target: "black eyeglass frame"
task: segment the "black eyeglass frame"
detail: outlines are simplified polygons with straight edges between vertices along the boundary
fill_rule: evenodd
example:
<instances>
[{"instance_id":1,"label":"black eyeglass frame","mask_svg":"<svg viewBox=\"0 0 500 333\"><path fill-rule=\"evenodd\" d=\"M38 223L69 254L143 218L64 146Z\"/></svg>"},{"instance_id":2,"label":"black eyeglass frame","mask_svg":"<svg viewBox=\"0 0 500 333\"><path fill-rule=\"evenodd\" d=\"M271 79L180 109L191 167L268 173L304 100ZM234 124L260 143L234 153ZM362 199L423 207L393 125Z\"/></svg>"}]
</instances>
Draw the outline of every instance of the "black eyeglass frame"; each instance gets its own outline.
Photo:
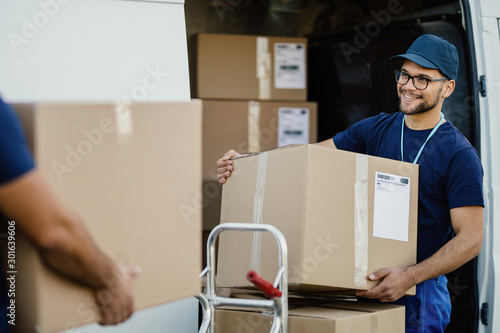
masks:
<instances>
[{"instance_id":1,"label":"black eyeglass frame","mask_svg":"<svg viewBox=\"0 0 500 333\"><path fill-rule=\"evenodd\" d=\"M420 76L412 76L405 72L396 69L394 72L395 72L395 79L397 83L402 85L406 85L409 81L411 79L413 84L416 89L421 90L425 90L428 86L429 82L442 81L449 81L449 79L448 78L440 79L430 79ZM424 88L420 88L416 86L415 82L415 78L419 78L418 77L426 80L426 85ZM405 83L401 83L398 79L398 77L401 77L401 73L402 74L406 75L408 79Z\"/></svg>"}]
</instances>

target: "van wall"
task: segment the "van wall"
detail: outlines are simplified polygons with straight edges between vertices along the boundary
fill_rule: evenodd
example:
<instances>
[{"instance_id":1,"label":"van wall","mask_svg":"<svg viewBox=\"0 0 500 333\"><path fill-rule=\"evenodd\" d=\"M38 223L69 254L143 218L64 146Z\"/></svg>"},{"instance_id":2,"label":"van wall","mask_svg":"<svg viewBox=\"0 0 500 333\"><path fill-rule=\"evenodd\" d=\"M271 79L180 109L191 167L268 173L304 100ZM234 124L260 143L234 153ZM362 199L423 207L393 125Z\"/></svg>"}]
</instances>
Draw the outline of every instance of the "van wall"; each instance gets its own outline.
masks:
<instances>
[{"instance_id":1,"label":"van wall","mask_svg":"<svg viewBox=\"0 0 500 333\"><path fill-rule=\"evenodd\" d=\"M59 101L107 101L130 102L151 101L188 101L190 97L183 0L172 0L168 2L100 0L6 0L0 2L0 12L2 16L0 23L0 93L8 102Z\"/></svg>"}]
</instances>

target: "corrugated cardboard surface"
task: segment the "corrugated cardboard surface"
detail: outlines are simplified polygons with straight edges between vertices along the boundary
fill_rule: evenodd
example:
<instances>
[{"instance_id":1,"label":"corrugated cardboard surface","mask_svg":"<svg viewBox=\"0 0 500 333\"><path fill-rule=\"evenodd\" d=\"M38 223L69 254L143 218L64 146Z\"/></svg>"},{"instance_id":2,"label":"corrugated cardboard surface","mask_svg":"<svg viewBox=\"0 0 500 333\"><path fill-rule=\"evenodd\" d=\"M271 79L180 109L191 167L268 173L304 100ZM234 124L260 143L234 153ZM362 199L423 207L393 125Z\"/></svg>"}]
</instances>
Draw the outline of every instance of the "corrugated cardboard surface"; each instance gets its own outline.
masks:
<instances>
[{"instance_id":1,"label":"corrugated cardboard surface","mask_svg":"<svg viewBox=\"0 0 500 333\"><path fill-rule=\"evenodd\" d=\"M302 307L290 307L288 319L288 333L328 332L335 333L363 333L367 332L376 333L405 333L405 307L396 305L372 303L352 302L334 302L320 305L313 304ZM252 333L269 332L273 318L272 313L253 310L225 309L216 309L216 333L230 333L239 332Z\"/></svg>"},{"instance_id":2,"label":"corrugated cardboard surface","mask_svg":"<svg viewBox=\"0 0 500 333\"><path fill-rule=\"evenodd\" d=\"M367 239L363 244L366 249L366 273L361 274L362 286L354 280L360 273L354 262L359 258L354 245L361 245L355 239L355 212L356 154L344 151L311 145L302 146L275 150L267 153L267 161L262 210L262 222L276 226L285 236L289 250L289 281L291 289L306 290L369 289L378 283L365 279L369 273L384 267L406 267L416 262L417 209L418 201L418 166L391 160L368 156L367 170L368 174L367 197L368 205L365 209L368 219ZM218 277L217 281L220 286L229 287L248 286L245 275L249 270L254 269L267 280L273 281L278 270L278 256L276 243L271 236L240 232L222 234L220 240ZM376 171L409 177L411 181L408 242L376 237L373 236L373 199ZM259 154L233 160L236 171L223 187L221 213L221 222L254 222L256 189L259 161L265 155ZM408 293L414 293L413 287ZM251 264L251 259L258 264Z\"/></svg>"},{"instance_id":3,"label":"corrugated cardboard surface","mask_svg":"<svg viewBox=\"0 0 500 333\"><path fill-rule=\"evenodd\" d=\"M301 108L309 110L309 143L317 142L317 103L311 102L231 101L203 100L203 192L204 206L203 229L210 230L219 223L220 215L220 199L222 189L217 179L216 161L229 149L234 149L241 153L250 153L250 142L257 143L256 151L268 150L277 148L278 144L279 108L283 107L292 108ZM260 116L256 119L249 117L250 107L258 107ZM258 126L258 131L252 132L248 130L253 126ZM249 121L257 122L251 125Z\"/></svg>"},{"instance_id":4,"label":"corrugated cardboard surface","mask_svg":"<svg viewBox=\"0 0 500 333\"><path fill-rule=\"evenodd\" d=\"M196 64L191 66L191 84L193 97L207 99L263 99L259 94L259 81L257 73L257 36L210 34L198 34L193 40L194 45L190 49L197 54L191 54ZM269 97L264 99L286 101L305 101L307 97L307 89L276 89L274 83L274 43L302 43L307 47L307 39L303 38L279 37L272 37L262 36L268 39L270 58L270 68L268 69L271 81Z\"/></svg>"},{"instance_id":5,"label":"corrugated cardboard surface","mask_svg":"<svg viewBox=\"0 0 500 333\"><path fill-rule=\"evenodd\" d=\"M143 273L133 281L136 308L141 309L197 294L200 290L199 273L201 262L201 199L199 195L201 183L201 101L190 103L165 103L135 104L125 109L117 110L112 104L42 104L17 108L25 115L25 130L33 140L34 153L38 167L58 197L81 216L95 241L106 253L121 264L142 266ZM41 332L55 332L99 320L92 297L88 290L63 279L42 265L35 251L24 244L18 251L19 283L23 286L16 294L18 332L33 332L36 325Z\"/></svg>"},{"instance_id":6,"label":"corrugated cardboard surface","mask_svg":"<svg viewBox=\"0 0 500 333\"><path fill-rule=\"evenodd\" d=\"M397 305L382 303L356 302L334 302L328 305L335 308L359 311L363 311L374 314L375 316L372 315L372 328L376 326L377 332L393 332L401 333L405 331L405 307Z\"/></svg>"}]
</instances>

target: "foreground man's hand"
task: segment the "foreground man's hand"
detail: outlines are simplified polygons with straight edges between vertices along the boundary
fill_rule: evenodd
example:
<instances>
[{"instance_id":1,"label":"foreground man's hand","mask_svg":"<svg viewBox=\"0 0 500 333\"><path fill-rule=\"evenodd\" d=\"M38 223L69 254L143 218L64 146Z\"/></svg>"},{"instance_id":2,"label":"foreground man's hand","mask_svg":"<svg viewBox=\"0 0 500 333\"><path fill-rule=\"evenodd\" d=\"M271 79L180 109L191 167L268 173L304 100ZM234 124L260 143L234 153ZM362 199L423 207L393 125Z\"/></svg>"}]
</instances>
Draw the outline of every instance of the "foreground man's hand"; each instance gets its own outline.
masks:
<instances>
[{"instance_id":1,"label":"foreground man's hand","mask_svg":"<svg viewBox=\"0 0 500 333\"><path fill-rule=\"evenodd\" d=\"M100 289L94 292L95 297L101 316L100 325L112 325L120 323L130 318L134 310L134 304L132 286L132 281L140 272L140 267L121 267L114 270L113 274L114 276L109 282L106 288Z\"/></svg>"}]
</instances>

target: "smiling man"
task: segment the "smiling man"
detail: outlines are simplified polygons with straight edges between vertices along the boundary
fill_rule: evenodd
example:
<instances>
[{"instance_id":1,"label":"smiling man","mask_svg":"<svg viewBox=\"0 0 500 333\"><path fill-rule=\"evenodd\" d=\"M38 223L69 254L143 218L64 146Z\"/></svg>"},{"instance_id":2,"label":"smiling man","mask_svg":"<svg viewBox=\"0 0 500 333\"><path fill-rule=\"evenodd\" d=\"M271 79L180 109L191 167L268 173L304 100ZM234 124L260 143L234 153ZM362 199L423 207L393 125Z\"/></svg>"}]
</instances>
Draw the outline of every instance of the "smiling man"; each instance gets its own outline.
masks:
<instances>
[{"instance_id":1,"label":"smiling man","mask_svg":"<svg viewBox=\"0 0 500 333\"><path fill-rule=\"evenodd\" d=\"M478 255L482 247L483 233L483 211L484 203L482 191L483 170L477 152L451 122L447 121L441 111L444 100L452 94L455 88L459 63L457 50L452 44L437 36L427 34L419 37L405 53L391 58L403 60L402 66L395 72L400 112L389 114L383 113L356 123L343 132L337 134L331 139L318 143L318 145L419 164L419 190L417 264L404 268L384 268L369 275L370 280L380 280L379 284L370 290L357 292L357 296L406 305L406 332L443 332L450 321L451 305L445 274L454 270ZM217 163L219 181L223 184L234 169L230 158L239 154L231 149ZM416 285L416 295L409 297L403 295L412 285Z\"/></svg>"},{"instance_id":2,"label":"smiling man","mask_svg":"<svg viewBox=\"0 0 500 333\"><path fill-rule=\"evenodd\" d=\"M382 281L370 291L358 291L358 296L376 299L387 302L395 302L406 306L406 332L443 332L449 322L451 310L451 304L445 274L459 267L476 256L481 250L483 235L483 209L482 182L483 172L477 152L456 128L445 120L441 111L444 100L453 93L457 79L458 65L458 55L455 47L443 39L432 35L423 35L416 40L405 54L395 56L390 59L404 59L401 68L395 71L400 112L391 115L383 114L363 121L336 135L333 140L337 148L420 164L417 264L403 269L387 268L371 273L369 279ZM412 297L403 297L405 290L413 285L417 285L417 295Z\"/></svg>"}]
</instances>

